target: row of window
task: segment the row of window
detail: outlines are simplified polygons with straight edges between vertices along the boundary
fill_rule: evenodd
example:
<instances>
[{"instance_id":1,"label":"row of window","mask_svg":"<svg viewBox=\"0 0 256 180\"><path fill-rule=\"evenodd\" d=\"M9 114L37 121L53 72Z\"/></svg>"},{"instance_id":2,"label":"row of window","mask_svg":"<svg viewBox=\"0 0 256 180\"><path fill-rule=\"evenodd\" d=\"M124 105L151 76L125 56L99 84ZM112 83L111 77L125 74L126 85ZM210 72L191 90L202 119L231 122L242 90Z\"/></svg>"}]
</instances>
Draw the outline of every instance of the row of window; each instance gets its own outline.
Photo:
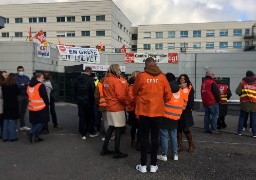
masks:
<instances>
[{"instance_id":1,"label":"row of window","mask_svg":"<svg viewBox=\"0 0 256 180\"><path fill-rule=\"evenodd\" d=\"M215 45L215 43L213 42L206 42L205 45L206 49L214 49ZM233 42L233 48L242 48L242 42L240 41L236 42ZM219 48L228 48L228 42L219 42ZM155 45L155 50L163 50L163 43L158 43L156 44ZM167 49L173 49L178 48L175 45L175 43L167 43ZM195 49L201 49L201 43L193 43L192 48ZM146 50L151 50L151 44L143 44L143 49ZM179 49L180 48L189 48L188 45L188 43L180 43ZM249 46L249 42L247 40L245 43L245 46Z\"/></svg>"},{"instance_id":2,"label":"row of window","mask_svg":"<svg viewBox=\"0 0 256 180\"><path fill-rule=\"evenodd\" d=\"M180 31L179 33L179 37L184 38L190 37L189 36L189 31ZM208 37L215 37L215 30L206 30L206 32L205 36ZM242 36L242 29L233 29L233 36ZM224 29L219 31L219 36L228 36L229 34L229 33L228 29ZM193 33L193 37L202 37L202 31L200 30L194 30ZM178 35L176 35L176 31L168 31L168 38L174 38ZM163 38L163 36L164 32L155 32L155 38ZM151 32L144 32L144 38L151 38ZM246 35L250 33L250 29L245 29L245 33ZM135 36L132 36L132 40L137 40L137 36L133 35Z\"/></svg>"},{"instance_id":3,"label":"row of window","mask_svg":"<svg viewBox=\"0 0 256 180\"><path fill-rule=\"evenodd\" d=\"M75 37L76 35L75 31L57 31L56 34L57 37ZM81 36L90 36L90 31L81 31ZM96 36L105 36L105 31L96 31ZM23 37L23 32L14 32L14 37ZM11 36L10 35L9 32L2 32L2 36L3 38L7 38ZM47 35L45 31L44 33L45 37ZM34 32L33 34L35 34Z\"/></svg>"},{"instance_id":4,"label":"row of window","mask_svg":"<svg viewBox=\"0 0 256 180\"><path fill-rule=\"evenodd\" d=\"M119 22L118 21L118 25L119 29L120 29L126 33L126 34L130 36L130 34L127 28L124 26Z\"/></svg>"},{"instance_id":5,"label":"row of window","mask_svg":"<svg viewBox=\"0 0 256 180\"><path fill-rule=\"evenodd\" d=\"M59 17L56 17L56 21L59 22L75 22L75 18L77 17L74 16L63 16ZM47 22L47 18L45 17L30 17L28 19L30 24L31 23L43 23ZM96 21L105 21L105 15L97 15L96 17ZM90 16L81 16L82 21L90 21ZM15 23L23 23L23 18L15 18ZM5 18L5 22L6 24L9 23L9 18Z\"/></svg>"}]
</instances>

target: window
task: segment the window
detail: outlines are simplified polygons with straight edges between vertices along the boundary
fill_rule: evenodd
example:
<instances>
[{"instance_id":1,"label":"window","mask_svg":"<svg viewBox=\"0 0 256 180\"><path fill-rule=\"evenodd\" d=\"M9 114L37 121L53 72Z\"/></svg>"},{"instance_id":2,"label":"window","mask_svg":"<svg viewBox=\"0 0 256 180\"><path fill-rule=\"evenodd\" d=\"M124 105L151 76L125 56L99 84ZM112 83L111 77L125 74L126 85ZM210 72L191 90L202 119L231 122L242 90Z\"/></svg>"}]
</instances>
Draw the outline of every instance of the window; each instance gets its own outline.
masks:
<instances>
[{"instance_id":1,"label":"window","mask_svg":"<svg viewBox=\"0 0 256 180\"><path fill-rule=\"evenodd\" d=\"M37 18L35 17L30 17L29 19L29 23L37 23Z\"/></svg>"},{"instance_id":2,"label":"window","mask_svg":"<svg viewBox=\"0 0 256 180\"><path fill-rule=\"evenodd\" d=\"M214 37L215 33L214 30L207 30L206 33L206 37Z\"/></svg>"},{"instance_id":3,"label":"window","mask_svg":"<svg viewBox=\"0 0 256 180\"><path fill-rule=\"evenodd\" d=\"M228 30L226 29L224 30L220 30L219 35L220 36L228 36Z\"/></svg>"},{"instance_id":4,"label":"window","mask_svg":"<svg viewBox=\"0 0 256 180\"><path fill-rule=\"evenodd\" d=\"M180 48L188 48L188 43L180 43Z\"/></svg>"},{"instance_id":5,"label":"window","mask_svg":"<svg viewBox=\"0 0 256 180\"><path fill-rule=\"evenodd\" d=\"M138 34L132 34L132 40L137 40L138 38Z\"/></svg>"},{"instance_id":6,"label":"window","mask_svg":"<svg viewBox=\"0 0 256 180\"><path fill-rule=\"evenodd\" d=\"M14 35L15 33L15 37L22 37L23 36L22 32L15 32Z\"/></svg>"},{"instance_id":7,"label":"window","mask_svg":"<svg viewBox=\"0 0 256 180\"><path fill-rule=\"evenodd\" d=\"M67 18L67 22L75 22L75 16L68 16Z\"/></svg>"},{"instance_id":8,"label":"window","mask_svg":"<svg viewBox=\"0 0 256 180\"><path fill-rule=\"evenodd\" d=\"M105 15L99 15L97 16L96 17L96 21L105 21Z\"/></svg>"},{"instance_id":9,"label":"window","mask_svg":"<svg viewBox=\"0 0 256 180\"><path fill-rule=\"evenodd\" d=\"M144 32L144 38L151 38L151 32Z\"/></svg>"},{"instance_id":10,"label":"window","mask_svg":"<svg viewBox=\"0 0 256 180\"><path fill-rule=\"evenodd\" d=\"M233 48L242 48L242 42L240 41L238 42L233 42Z\"/></svg>"},{"instance_id":11,"label":"window","mask_svg":"<svg viewBox=\"0 0 256 180\"><path fill-rule=\"evenodd\" d=\"M156 38L163 38L163 32L156 32Z\"/></svg>"},{"instance_id":12,"label":"window","mask_svg":"<svg viewBox=\"0 0 256 180\"><path fill-rule=\"evenodd\" d=\"M38 22L43 23L41 22L46 22L46 17L39 17L38 20Z\"/></svg>"},{"instance_id":13,"label":"window","mask_svg":"<svg viewBox=\"0 0 256 180\"><path fill-rule=\"evenodd\" d=\"M118 41L122 43L123 39L119 36L118 37Z\"/></svg>"},{"instance_id":14,"label":"window","mask_svg":"<svg viewBox=\"0 0 256 180\"><path fill-rule=\"evenodd\" d=\"M118 26L121 30L123 27L123 25L119 22L118 21Z\"/></svg>"},{"instance_id":15,"label":"window","mask_svg":"<svg viewBox=\"0 0 256 180\"><path fill-rule=\"evenodd\" d=\"M228 48L228 42L220 42L219 44L219 48Z\"/></svg>"},{"instance_id":16,"label":"window","mask_svg":"<svg viewBox=\"0 0 256 180\"><path fill-rule=\"evenodd\" d=\"M57 22L65 22L65 17L57 17Z\"/></svg>"},{"instance_id":17,"label":"window","mask_svg":"<svg viewBox=\"0 0 256 180\"><path fill-rule=\"evenodd\" d=\"M65 37L65 31L57 31L56 33L57 37Z\"/></svg>"},{"instance_id":18,"label":"window","mask_svg":"<svg viewBox=\"0 0 256 180\"><path fill-rule=\"evenodd\" d=\"M193 49L200 49L201 47L201 43L193 43Z\"/></svg>"},{"instance_id":19,"label":"window","mask_svg":"<svg viewBox=\"0 0 256 180\"><path fill-rule=\"evenodd\" d=\"M168 38L175 38L175 31L168 31Z\"/></svg>"},{"instance_id":20,"label":"window","mask_svg":"<svg viewBox=\"0 0 256 180\"><path fill-rule=\"evenodd\" d=\"M81 31L81 36L90 36L90 31Z\"/></svg>"},{"instance_id":21,"label":"window","mask_svg":"<svg viewBox=\"0 0 256 180\"><path fill-rule=\"evenodd\" d=\"M188 31L180 31L180 37L188 37Z\"/></svg>"},{"instance_id":22,"label":"window","mask_svg":"<svg viewBox=\"0 0 256 180\"><path fill-rule=\"evenodd\" d=\"M105 36L105 31L96 31L96 36Z\"/></svg>"},{"instance_id":23,"label":"window","mask_svg":"<svg viewBox=\"0 0 256 180\"><path fill-rule=\"evenodd\" d=\"M75 31L67 31L66 33L67 37L75 37Z\"/></svg>"},{"instance_id":24,"label":"window","mask_svg":"<svg viewBox=\"0 0 256 180\"><path fill-rule=\"evenodd\" d=\"M175 43L167 43L167 48L170 49L175 49Z\"/></svg>"},{"instance_id":25,"label":"window","mask_svg":"<svg viewBox=\"0 0 256 180\"><path fill-rule=\"evenodd\" d=\"M151 49L151 45L149 44L143 44L144 51L145 50L150 50Z\"/></svg>"},{"instance_id":26,"label":"window","mask_svg":"<svg viewBox=\"0 0 256 180\"><path fill-rule=\"evenodd\" d=\"M233 32L233 36L242 36L242 29L234 29Z\"/></svg>"},{"instance_id":27,"label":"window","mask_svg":"<svg viewBox=\"0 0 256 180\"><path fill-rule=\"evenodd\" d=\"M163 50L163 43L157 43L159 44L155 44L155 49L158 50Z\"/></svg>"},{"instance_id":28,"label":"window","mask_svg":"<svg viewBox=\"0 0 256 180\"><path fill-rule=\"evenodd\" d=\"M245 35L249 35L250 33L250 29L245 29Z\"/></svg>"},{"instance_id":29,"label":"window","mask_svg":"<svg viewBox=\"0 0 256 180\"><path fill-rule=\"evenodd\" d=\"M132 51L136 52L137 50L137 45L132 45L132 47L131 51Z\"/></svg>"},{"instance_id":30,"label":"window","mask_svg":"<svg viewBox=\"0 0 256 180\"><path fill-rule=\"evenodd\" d=\"M90 21L90 16L82 16L82 21Z\"/></svg>"},{"instance_id":31,"label":"window","mask_svg":"<svg viewBox=\"0 0 256 180\"><path fill-rule=\"evenodd\" d=\"M9 18L5 18L5 22L6 24L9 23Z\"/></svg>"},{"instance_id":32,"label":"window","mask_svg":"<svg viewBox=\"0 0 256 180\"><path fill-rule=\"evenodd\" d=\"M9 36L9 32L2 32L2 37L4 38L8 38Z\"/></svg>"},{"instance_id":33,"label":"window","mask_svg":"<svg viewBox=\"0 0 256 180\"><path fill-rule=\"evenodd\" d=\"M21 18L15 18L15 23L23 23L23 19Z\"/></svg>"},{"instance_id":34,"label":"window","mask_svg":"<svg viewBox=\"0 0 256 180\"><path fill-rule=\"evenodd\" d=\"M214 47L214 42L207 42L206 45L206 49L213 49Z\"/></svg>"},{"instance_id":35,"label":"window","mask_svg":"<svg viewBox=\"0 0 256 180\"><path fill-rule=\"evenodd\" d=\"M248 48L249 46L249 41L245 41L245 48Z\"/></svg>"},{"instance_id":36,"label":"window","mask_svg":"<svg viewBox=\"0 0 256 180\"><path fill-rule=\"evenodd\" d=\"M47 33L45 32L44 31L44 36L47 37Z\"/></svg>"},{"instance_id":37,"label":"window","mask_svg":"<svg viewBox=\"0 0 256 180\"><path fill-rule=\"evenodd\" d=\"M195 30L197 31L193 31L193 37L201 37L201 30Z\"/></svg>"}]
</instances>

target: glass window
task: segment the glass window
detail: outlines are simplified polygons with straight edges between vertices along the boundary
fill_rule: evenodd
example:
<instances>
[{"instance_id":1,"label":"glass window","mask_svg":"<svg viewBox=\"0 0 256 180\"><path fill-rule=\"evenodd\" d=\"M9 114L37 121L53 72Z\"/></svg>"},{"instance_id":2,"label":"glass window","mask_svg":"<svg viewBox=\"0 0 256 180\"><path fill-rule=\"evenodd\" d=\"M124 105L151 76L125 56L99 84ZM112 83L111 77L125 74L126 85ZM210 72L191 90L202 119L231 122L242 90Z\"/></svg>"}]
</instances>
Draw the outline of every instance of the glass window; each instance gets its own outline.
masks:
<instances>
[{"instance_id":1,"label":"glass window","mask_svg":"<svg viewBox=\"0 0 256 180\"><path fill-rule=\"evenodd\" d=\"M135 52L137 51L137 45L132 45L132 49L131 50Z\"/></svg>"},{"instance_id":2,"label":"glass window","mask_svg":"<svg viewBox=\"0 0 256 180\"><path fill-rule=\"evenodd\" d=\"M245 48L248 48L249 46L249 41L245 41Z\"/></svg>"},{"instance_id":3,"label":"glass window","mask_svg":"<svg viewBox=\"0 0 256 180\"><path fill-rule=\"evenodd\" d=\"M90 16L82 16L82 21L90 21Z\"/></svg>"},{"instance_id":4,"label":"glass window","mask_svg":"<svg viewBox=\"0 0 256 180\"><path fill-rule=\"evenodd\" d=\"M132 34L132 40L137 40L138 38L138 34Z\"/></svg>"},{"instance_id":5,"label":"glass window","mask_svg":"<svg viewBox=\"0 0 256 180\"><path fill-rule=\"evenodd\" d=\"M68 16L67 18L67 22L75 22L75 16Z\"/></svg>"},{"instance_id":6,"label":"glass window","mask_svg":"<svg viewBox=\"0 0 256 180\"><path fill-rule=\"evenodd\" d=\"M145 50L150 50L151 49L151 45L149 44L143 44L144 51Z\"/></svg>"},{"instance_id":7,"label":"glass window","mask_svg":"<svg viewBox=\"0 0 256 180\"><path fill-rule=\"evenodd\" d=\"M81 36L90 36L90 31L81 31Z\"/></svg>"},{"instance_id":8,"label":"glass window","mask_svg":"<svg viewBox=\"0 0 256 180\"><path fill-rule=\"evenodd\" d=\"M159 43L155 44L155 49L158 50L163 50L163 43Z\"/></svg>"},{"instance_id":9,"label":"glass window","mask_svg":"<svg viewBox=\"0 0 256 180\"><path fill-rule=\"evenodd\" d=\"M151 38L151 32L144 32L144 38Z\"/></svg>"},{"instance_id":10,"label":"glass window","mask_svg":"<svg viewBox=\"0 0 256 180\"><path fill-rule=\"evenodd\" d=\"M183 48L188 48L188 43L180 43L180 47Z\"/></svg>"},{"instance_id":11,"label":"glass window","mask_svg":"<svg viewBox=\"0 0 256 180\"><path fill-rule=\"evenodd\" d=\"M242 48L242 42L240 41L238 42L233 42L233 48Z\"/></svg>"},{"instance_id":12,"label":"glass window","mask_svg":"<svg viewBox=\"0 0 256 180\"><path fill-rule=\"evenodd\" d=\"M193 49L200 49L201 47L201 43L193 43Z\"/></svg>"},{"instance_id":13,"label":"glass window","mask_svg":"<svg viewBox=\"0 0 256 180\"><path fill-rule=\"evenodd\" d=\"M23 36L22 32L15 32L14 35L15 33L15 37L22 37Z\"/></svg>"},{"instance_id":14,"label":"glass window","mask_svg":"<svg viewBox=\"0 0 256 180\"><path fill-rule=\"evenodd\" d=\"M180 31L180 37L188 37L188 31Z\"/></svg>"},{"instance_id":15,"label":"glass window","mask_svg":"<svg viewBox=\"0 0 256 180\"><path fill-rule=\"evenodd\" d=\"M37 23L37 18L35 17L30 17L29 19L29 23Z\"/></svg>"},{"instance_id":16,"label":"glass window","mask_svg":"<svg viewBox=\"0 0 256 180\"><path fill-rule=\"evenodd\" d=\"M213 49L214 47L214 42L207 42L206 45L206 49Z\"/></svg>"},{"instance_id":17,"label":"glass window","mask_svg":"<svg viewBox=\"0 0 256 180\"><path fill-rule=\"evenodd\" d=\"M245 29L245 35L249 35L250 33L250 29Z\"/></svg>"},{"instance_id":18,"label":"glass window","mask_svg":"<svg viewBox=\"0 0 256 180\"><path fill-rule=\"evenodd\" d=\"M233 36L242 36L242 29L234 29L233 32Z\"/></svg>"},{"instance_id":19,"label":"glass window","mask_svg":"<svg viewBox=\"0 0 256 180\"><path fill-rule=\"evenodd\" d=\"M228 42L220 42L219 44L219 48L228 48Z\"/></svg>"},{"instance_id":20,"label":"glass window","mask_svg":"<svg viewBox=\"0 0 256 180\"><path fill-rule=\"evenodd\" d=\"M4 38L8 38L9 36L9 32L2 32L2 37Z\"/></svg>"},{"instance_id":21,"label":"glass window","mask_svg":"<svg viewBox=\"0 0 256 180\"><path fill-rule=\"evenodd\" d=\"M196 30L194 31L193 32L193 37L201 37L201 30Z\"/></svg>"},{"instance_id":22,"label":"glass window","mask_svg":"<svg viewBox=\"0 0 256 180\"><path fill-rule=\"evenodd\" d=\"M175 38L175 31L168 31L168 38Z\"/></svg>"},{"instance_id":23,"label":"glass window","mask_svg":"<svg viewBox=\"0 0 256 180\"><path fill-rule=\"evenodd\" d=\"M163 32L156 32L156 38L163 38Z\"/></svg>"},{"instance_id":24,"label":"glass window","mask_svg":"<svg viewBox=\"0 0 256 180\"><path fill-rule=\"evenodd\" d=\"M5 22L6 24L9 23L9 18L5 18Z\"/></svg>"},{"instance_id":25,"label":"glass window","mask_svg":"<svg viewBox=\"0 0 256 180\"><path fill-rule=\"evenodd\" d=\"M65 31L57 31L56 33L57 37L65 37Z\"/></svg>"},{"instance_id":26,"label":"glass window","mask_svg":"<svg viewBox=\"0 0 256 180\"><path fill-rule=\"evenodd\" d=\"M40 22L46 22L46 17L39 17L38 20L38 22L42 23Z\"/></svg>"},{"instance_id":27,"label":"glass window","mask_svg":"<svg viewBox=\"0 0 256 180\"><path fill-rule=\"evenodd\" d=\"M168 43L167 46L168 49L175 49L175 43Z\"/></svg>"},{"instance_id":28,"label":"glass window","mask_svg":"<svg viewBox=\"0 0 256 180\"><path fill-rule=\"evenodd\" d=\"M65 22L65 17L57 17L57 22Z\"/></svg>"},{"instance_id":29,"label":"glass window","mask_svg":"<svg viewBox=\"0 0 256 180\"><path fill-rule=\"evenodd\" d=\"M206 37L214 37L215 35L215 34L214 30L207 30L206 33Z\"/></svg>"},{"instance_id":30,"label":"glass window","mask_svg":"<svg viewBox=\"0 0 256 180\"><path fill-rule=\"evenodd\" d=\"M67 37L75 37L75 31L67 31L66 33Z\"/></svg>"},{"instance_id":31,"label":"glass window","mask_svg":"<svg viewBox=\"0 0 256 180\"><path fill-rule=\"evenodd\" d=\"M96 21L105 21L105 15L99 15L97 16L96 17Z\"/></svg>"},{"instance_id":32,"label":"glass window","mask_svg":"<svg viewBox=\"0 0 256 180\"><path fill-rule=\"evenodd\" d=\"M105 31L96 31L96 36L105 36Z\"/></svg>"},{"instance_id":33,"label":"glass window","mask_svg":"<svg viewBox=\"0 0 256 180\"><path fill-rule=\"evenodd\" d=\"M123 39L119 36L118 37L118 41L122 43Z\"/></svg>"},{"instance_id":34,"label":"glass window","mask_svg":"<svg viewBox=\"0 0 256 180\"><path fill-rule=\"evenodd\" d=\"M21 18L15 18L15 23L23 23L23 19Z\"/></svg>"},{"instance_id":35,"label":"glass window","mask_svg":"<svg viewBox=\"0 0 256 180\"><path fill-rule=\"evenodd\" d=\"M228 36L228 30L226 29L224 30L220 30L219 35L220 36Z\"/></svg>"}]
</instances>

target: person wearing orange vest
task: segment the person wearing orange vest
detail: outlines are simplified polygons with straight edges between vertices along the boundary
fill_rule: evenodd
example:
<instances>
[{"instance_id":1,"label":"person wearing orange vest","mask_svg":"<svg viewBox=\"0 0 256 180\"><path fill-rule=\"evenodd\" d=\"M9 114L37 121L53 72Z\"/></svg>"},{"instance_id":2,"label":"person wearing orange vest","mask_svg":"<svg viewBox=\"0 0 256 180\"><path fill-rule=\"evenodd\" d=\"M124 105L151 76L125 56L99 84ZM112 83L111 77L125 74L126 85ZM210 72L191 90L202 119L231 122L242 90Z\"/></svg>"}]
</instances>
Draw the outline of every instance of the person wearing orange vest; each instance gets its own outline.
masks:
<instances>
[{"instance_id":1,"label":"person wearing orange vest","mask_svg":"<svg viewBox=\"0 0 256 180\"><path fill-rule=\"evenodd\" d=\"M42 128L44 127L45 123L49 121L49 101L45 85L42 83L44 80L44 75L41 73L36 73L34 77L31 80L27 88L27 92L29 101L28 105L29 115L29 120L32 125L31 131L27 133L29 141L32 143L33 141L33 136L35 136L35 142L39 142L44 140L38 136Z\"/></svg>"},{"instance_id":2,"label":"person wearing orange vest","mask_svg":"<svg viewBox=\"0 0 256 180\"><path fill-rule=\"evenodd\" d=\"M151 132L151 161L150 172L154 173L158 170L157 161L157 155L159 143L159 122L160 118L164 115L164 103L168 101L172 98L172 93L168 82L165 76L156 64L154 58L150 57L145 60L145 65L144 72L141 72L137 77L133 87L133 91L136 101L135 114L139 116L141 135L141 163L135 167L137 171L143 173L147 172L147 159L149 143L149 132Z\"/></svg>"},{"instance_id":3,"label":"person wearing orange vest","mask_svg":"<svg viewBox=\"0 0 256 180\"><path fill-rule=\"evenodd\" d=\"M228 107L228 101L227 101L232 95L232 94L229 87L225 81L220 77L216 78L215 79L216 84L217 82L217 86L220 92L220 96L219 111L219 115L217 123L218 127L216 128L219 129L226 128L227 126L225 122L225 116L227 115Z\"/></svg>"},{"instance_id":4,"label":"person wearing orange vest","mask_svg":"<svg viewBox=\"0 0 256 180\"><path fill-rule=\"evenodd\" d=\"M172 144L172 152L173 158L174 160L178 160L178 152L177 139L177 135L178 121L182 113L184 106L185 100L184 102L183 94L180 89L175 77L172 73L168 73L167 72L166 77L170 85L172 92L172 99L165 103L164 114L160 121L159 128L160 126L160 134L161 154L157 155L157 159L164 161L167 161L168 145L168 138Z\"/></svg>"},{"instance_id":5,"label":"person wearing orange vest","mask_svg":"<svg viewBox=\"0 0 256 180\"><path fill-rule=\"evenodd\" d=\"M184 133L187 139L189 145L189 149L188 152L190 152L190 153L194 151L194 144L192 138L192 134L189 128L193 126L194 124L192 112L193 106L194 108L194 90L189 78L187 74L181 74L177 80L180 85L181 88L186 102L185 104L185 108L182 114L178 123L178 135L177 133L178 141L178 151L182 151L183 150L182 139L182 132Z\"/></svg>"},{"instance_id":6,"label":"person wearing orange vest","mask_svg":"<svg viewBox=\"0 0 256 180\"><path fill-rule=\"evenodd\" d=\"M256 79L255 74L251 71L247 71L246 73L246 77L242 79L236 90L236 94L240 96L240 112L238 125L238 129L237 131L238 135L242 135L243 127L244 122L246 117L250 112L250 118L252 129L252 134L255 139L256 137Z\"/></svg>"}]
</instances>

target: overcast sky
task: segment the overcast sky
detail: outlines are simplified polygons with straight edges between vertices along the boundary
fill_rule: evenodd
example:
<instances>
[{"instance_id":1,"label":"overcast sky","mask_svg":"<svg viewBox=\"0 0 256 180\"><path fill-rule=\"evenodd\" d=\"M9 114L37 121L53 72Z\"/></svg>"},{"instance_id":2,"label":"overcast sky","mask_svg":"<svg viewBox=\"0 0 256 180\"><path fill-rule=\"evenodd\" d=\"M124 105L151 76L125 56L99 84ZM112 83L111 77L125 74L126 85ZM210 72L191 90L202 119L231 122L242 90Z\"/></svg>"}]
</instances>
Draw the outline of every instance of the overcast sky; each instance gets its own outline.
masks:
<instances>
[{"instance_id":1,"label":"overcast sky","mask_svg":"<svg viewBox=\"0 0 256 180\"><path fill-rule=\"evenodd\" d=\"M194 23L207 22L230 21L241 21L256 20L256 0L113 0L117 5L132 22L133 26L137 25L150 24L165 24L184 23L188 23L192 22ZM37 2L65 2L80 1L78 0L19 0L17 3L17 0L0 0L0 4L34 3Z\"/></svg>"}]
</instances>

